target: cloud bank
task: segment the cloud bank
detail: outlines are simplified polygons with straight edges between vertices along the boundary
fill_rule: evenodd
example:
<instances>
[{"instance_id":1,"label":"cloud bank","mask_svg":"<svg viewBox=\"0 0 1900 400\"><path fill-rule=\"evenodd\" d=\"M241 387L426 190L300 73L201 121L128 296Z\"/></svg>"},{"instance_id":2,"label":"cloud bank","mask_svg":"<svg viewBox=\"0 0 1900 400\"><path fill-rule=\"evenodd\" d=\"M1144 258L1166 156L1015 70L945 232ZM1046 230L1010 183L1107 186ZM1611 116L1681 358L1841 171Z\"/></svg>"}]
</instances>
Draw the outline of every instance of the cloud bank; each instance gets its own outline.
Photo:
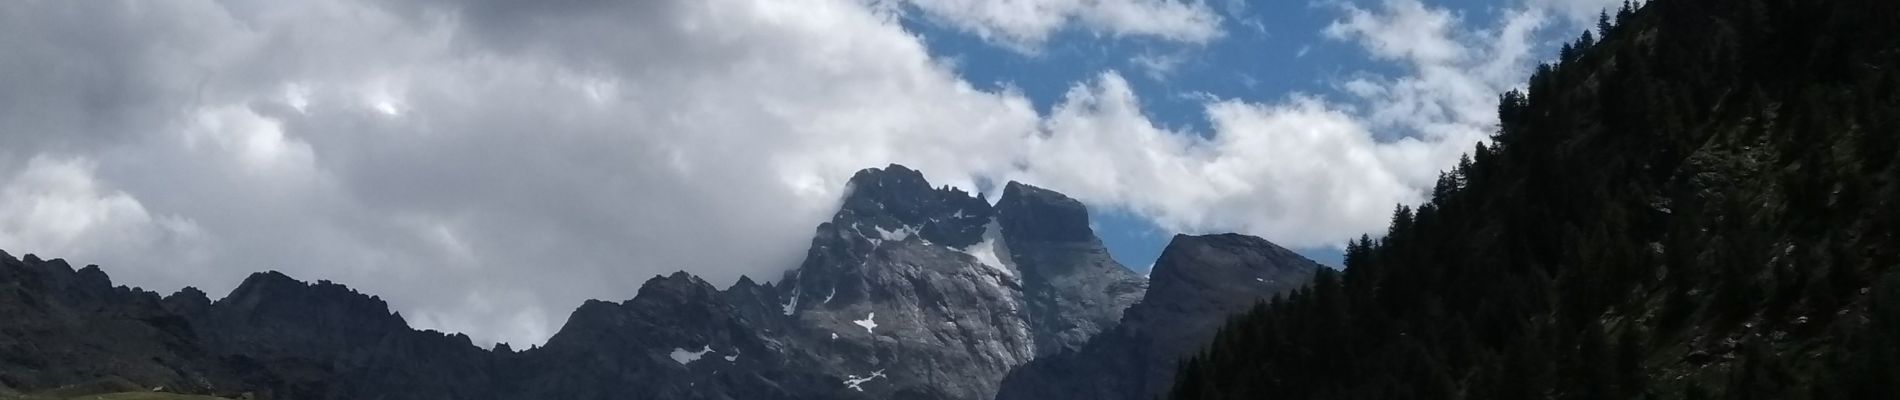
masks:
<instances>
[{"instance_id":1,"label":"cloud bank","mask_svg":"<svg viewBox=\"0 0 1900 400\"><path fill-rule=\"evenodd\" d=\"M1201 1L1173 0L890 0L883 3L884 9L902 11L908 6L922 13L924 17L937 20L984 39L1024 52L1033 52L1053 35L1065 29L1079 29L1094 35L1122 38L1145 38L1178 43L1204 43L1222 36L1220 15Z\"/></svg>"},{"instance_id":2,"label":"cloud bank","mask_svg":"<svg viewBox=\"0 0 1900 400\"><path fill-rule=\"evenodd\" d=\"M256 270L277 269L306 280L330 279L381 295L419 327L469 333L481 342L541 343L584 298L625 299L652 275L684 269L721 283L744 274L769 280L798 263L816 223L828 217L853 170L895 162L919 168L936 183L992 191L975 183L1023 180L1066 192L1098 207L1123 207L1177 232L1242 231L1292 246L1328 246L1382 227L1393 203L1415 202L1440 170L1491 130L1495 94L1522 79L1545 13L1534 4L1506 14L1494 29L1464 30L1457 16L1408 0L1345 8L1327 36L1403 66L1400 76L1356 75L1339 83L1347 98L1295 93L1278 99L1208 99L1204 110L1212 132L1178 132L1152 123L1122 74L1110 70L1075 85L1050 111L1040 112L1019 92L977 89L900 26L893 5L842 0L468 1L30 1L0 10L0 153L0 248L102 264L120 281L166 292L191 284L219 294ZM1192 43L1221 36L1204 5L1163 1L1001 2L913 0L909 6L1007 46L1032 46L1063 27Z\"/></svg>"}]
</instances>

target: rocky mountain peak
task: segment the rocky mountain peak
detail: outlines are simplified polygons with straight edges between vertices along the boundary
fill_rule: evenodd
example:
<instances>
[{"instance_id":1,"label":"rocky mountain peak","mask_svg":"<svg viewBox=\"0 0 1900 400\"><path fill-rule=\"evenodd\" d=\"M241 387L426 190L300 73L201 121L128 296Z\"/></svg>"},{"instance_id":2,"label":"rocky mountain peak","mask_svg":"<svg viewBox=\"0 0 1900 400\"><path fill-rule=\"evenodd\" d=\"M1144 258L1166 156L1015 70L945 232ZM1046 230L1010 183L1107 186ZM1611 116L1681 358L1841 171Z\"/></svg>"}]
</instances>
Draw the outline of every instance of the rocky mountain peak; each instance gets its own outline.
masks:
<instances>
[{"instance_id":1,"label":"rocky mountain peak","mask_svg":"<svg viewBox=\"0 0 1900 400\"><path fill-rule=\"evenodd\" d=\"M719 291L711 283L684 271L674 271L668 275L656 275L640 285L640 291L636 296L648 296L648 292L682 292L682 294L711 294Z\"/></svg>"},{"instance_id":2,"label":"rocky mountain peak","mask_svg":"<svg viewBox=\"0 0 1900 400\"><path fill-rule=\"evenodd\" d=\"M383 300L328 281L305 283L280 272L269 271L251 274L228 295L214 303L200 324L207 328L201 329L217 347L267 360L323 360L364 351L392 336L414 333L400 315L391 312Z\"/></svg>"},{"instance_id":3,"label":"rocky mountain peak","mask_svg":"<svg viewBox=\"0 0 1900 400\"><path fill-rule=\"evenodd\" d=\"M1274 291L1266 289L1306 284L1321 265L1262 238L1229 233L1198 236L1176 235L1160 256L1150 274L1149 291L1141 302L1130 308L1128 317L1145 323L1134 326L1151 326L1171 332L1210 331L1225 319L1198 318L1205 315L1229 315L1243 311ZM1183 329L1181 324L1210 325L1205 329Z\"/></svg>"},{"instance_id":4,"label":"rocky mountain peak","mask_svg":"<svg viewBox=\"0 0 1900 400\"><path fill-rule=\"evenodd\" d=\"M931 189L921 172L898 164L890 164L882 168L867 168L857 171L848 182L849 188L864 195L872 195L882 193L915 193Z\"/></svg>"},{"instance_id":5,"label":"rocky mountain peak","mask_svg":"<svg viewBox=\"0 0 1900 400\"><path fill-rule=\"evenodd\" d=\"M1292 251L1258 237L1229 233L1198 236L1176 235L1164 250L1150 274L1150 292L1143 302L1157 307L1172 302L1234 298L1230 296L1207 296L1209 290L1227 293L1255 293L1260 286L1291 282L1305 283L1319 267L1318 264ZM1252 306L1250 299L1244 301L1246 306Z\"/></svg>"},{"instance_id":6,"label":"rocky mountain peak","mask_svg":"<svg viewBox=\"0 0 1900 400\"><path fill-rule=\"evenodd\" d=\"M66 260L58 258L42 259L34 254L26 254L20 259L15 259L10 255L0 252L0 263L13 267L0 272L0 280L16 280L23 284L46 291L71 303L95 306L117 301L156 301L155 295L127 287L114 288L111 280L96 264L75 270Z\"/></svg>"},{"instance_id":7,"label":"rocky mountain peak","mask_svg":"<svg viewBox=\"0 0 1900 400\"><path fill-rule=\"evenodd\" d=\"M1113 325L1120 317L1123 310L1141 297L1145 287L1143 279L1113 259L1089 226L1088 208L1079 201L1054 191L1013 181L1006 184L997 204L992 252L1018 274L1024 289L1029 318L1040 355L1079 348L1089 338Z\"/></svg>"},{"instance_id":8,"label":"rocky mountain peak","mask_svg":"<svg viewBox=\"0 0 1900 400\"><path fill-rule=\"evenodd\" d=\"M212 302L206 293L195 287L187 286L172 294L163 298L162 303L166 309L183 316L194 316L203 314L211 307Z\"/></svg>"},{"instance_id":9,"label":"rocky mountain peak","mask_svg":"<svg viewBox=\"0 0 1900 400\"><path fill-rule=\"evenodd\" d=\"M728 290L753 290L761 287L761 285L756 282L750 277L742 274Z\"/></svg>"},{"instance_id":10,"label":"rocky mountain peak","mask_svg":"<svg viewBox=\"0 0 1900 400\"><path fill-rule=\"evenodd\" d=\"M677 271L671 274L663 276L657 275L645 282L637 293L636 298L661 299L672 299L682 301L705 300L714 298L718 296L719 290L707 282L698 277L683 271Z\"/></svg>"},{"instance_id":11,"label":"rocky mountain peak","mask_svg":"<svg viewBox=\"0 0 1900 400\"><path fill-rule=\"evenodd\" d=\"M920 172L894 163L884 168L869 168L858 172L850 181L847 196L832 222L841 228L858 230L869 237L882 240L901 240L913 236L954 247L964 247L978 242L991 215L991 207L982 200L960 189L949 187L933 188Z\"/></svg>"},{"instance_id":12,"label":"rocky mountain peak","mask_svg":"<svg viewBox=\"0 0 1900 400\"><path fill-rule=\"evenodd\" d=\"M227 294L227 299L260 298L264 297L271 293L277 293L296 290L302 290L306 284L278 271L271 270L249 274L231 293Z\"/></svg>"},{"instance_id":13,"label":"rocky mountain peak","mask_svg":"<svg viewBox=\"0 0 1900 400\"><path fill-rule=\"evenodd\" d=\"M1016 242L1029 241L1079 242L1097 240L1090 226L1087 208L1079 201L1057 192L1022 183L1011 181L1006 186L996 205L999 223L1011 240Z\"/></svg>"},{"instance_id":14,"label":"rocky mountain peak","mask_svg":"<svg viewBox=\"0 0 1900 400\"><path fill-rule=\"evenodd\" d=\"M354 320L361 323L372 323L379 326L406 326L399 316L391 312L386 302L377 296L367 295L343 285L326 280L320 280L313 284L298 280L278 271L273 270L251 274L226 297L217 301L215 305L228 311L274 315L325 315L330 317Z\"/></svg>"},{"instance_id":15,"label":"rocky mountain peak","mask_svg":"<svg viewBox=\"0 0 1900 400\"><path fill-rule=\"evenodd\" d=\"M75 272L75 277L79 280L82 285L93 286L100 286L111 287L111 280L107 274L101 270L99 266L95 265L88 265L80 269ZM63 260L59 260L61 264L65 264Z\"/></svg>"}]
</instances>

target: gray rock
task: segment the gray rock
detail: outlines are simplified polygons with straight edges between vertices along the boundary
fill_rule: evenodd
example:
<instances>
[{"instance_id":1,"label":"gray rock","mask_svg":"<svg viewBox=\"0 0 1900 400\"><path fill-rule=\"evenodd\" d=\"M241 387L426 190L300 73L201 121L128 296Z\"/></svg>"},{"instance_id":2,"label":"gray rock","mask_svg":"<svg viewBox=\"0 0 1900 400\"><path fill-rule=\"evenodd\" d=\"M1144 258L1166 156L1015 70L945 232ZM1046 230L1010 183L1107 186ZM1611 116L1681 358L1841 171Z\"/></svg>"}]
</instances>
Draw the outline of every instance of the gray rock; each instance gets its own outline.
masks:
<instances>
[{"instance_id":1,"label":"gray rock","mask_svg":"<svg viewBox=\"0 0 1900 400\"><path fill-rule=\"evenodd\" d=\"M1172 380L1178 361L1202 349L1226 320L1264 300L1306 285L1321 265L1257 237L1233 234L1200 236L1177 235L1161 255L1152 272L1147 293L1141 301L1128 308L1119 325L1089 340L1079 351L1059 353L1038 359L1012 372L1003 383L997 399L1150 399L1163 394Z\"/></svg>"},{"instance_id":2,"label":"gray rock","mask_svg":"<svg viewBox=\"0 0 1900 400\"><path fill-rule=\"evenodd\" d=\"M1003 241L995 253L1007 255L1008 266L1020 274L1028 307L1031 330L1035 332L1038 355L1077 349L1091 337L1115 324L1124 309L1143 297L1147 281L1115 261L1089 226L1087 210L1080 202L1059 193L1010 181L998 201L997 220Z\"/></svg>"}]
</instances>

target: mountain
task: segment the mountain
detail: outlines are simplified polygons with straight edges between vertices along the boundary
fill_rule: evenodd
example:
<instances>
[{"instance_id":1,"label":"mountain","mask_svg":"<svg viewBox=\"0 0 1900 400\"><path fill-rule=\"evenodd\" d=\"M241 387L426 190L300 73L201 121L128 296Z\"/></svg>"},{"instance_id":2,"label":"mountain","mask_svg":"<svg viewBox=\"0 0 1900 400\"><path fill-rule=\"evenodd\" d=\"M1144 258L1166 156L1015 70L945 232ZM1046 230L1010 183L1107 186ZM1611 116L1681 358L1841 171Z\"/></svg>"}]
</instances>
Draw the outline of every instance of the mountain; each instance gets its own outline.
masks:
<instances>
[{"instance_id":1,"label":"mountain","mask_svg":"<svg viewBox=\"0 0 1900 400\"><path fill-rule=\"evenodd\" d=\"M200 392L239 385L240 370L220 361L201 340L190 322L166 310L157 294L125 287L113 287L105 273L95 265L75 270L63 260L43 260L30 254L20 260L0 250L0 326L0 388L43 389L78 383L95 378L106 370L127 380Z\"/></svg>"},{"instance_id":2,"label":"mountain","mask_svg":"<svg viewBox=\"0 0 1900 400\"><path fill-rule=\"evenodd\" d=\"M1525 91L1501 96L1499 133L1440 180L1429 203L1397 209L1384 238L1357 240L1346 252L1343 274L1322 270L1310 288L1226 325L1212 347L1184 365L1170 396L1177 399L1275 398L1280 399L1887 399L1900 398L1900 219L1900 145L1900 3L1887 0L1653 0L1604 17L1597 32L1564 46L1556 63L1538 68Z\"/></svg>"},{"instance_id":3,"label":"mountain","mask_svg":"<svg viewBox=\"0 0 1900 400\"><path fill-rule=\"evenodd\" d=\"M773 284L745 278L723 290L685 272L650 278L629 301L585 301L545 345L518 351L503 344L492 350L477 348L465 335L416 330L379 298L327 281L308 283L274 271L253 274L216 302L194 287L166 296L113 284L96 265L76 270L62 261L0 254L0 313L10 322L0 325L0 387L39 390L100 379L179 392L294 399L624 399L989 399L1008 371L1037 357L1078 350L1092 337L1109 328L1147 291L1147 281L1112 260L1090 227L1085 206L1057 192L1009 182L995 205L958 189L931 186L918 171L893 165L854 174L838 212L816 228L805 261Z\"/></svg>"},{"instance_id":4,"label":"mountain","mask_svg":"<svg viewBox=\"0 0 1900 400\"><path fill-rule=\"evenodd\" d=\"M1117 326L1095 337L1079 350L1038 358L1008 374L997 400L1029 399L1151 399L1166 392L1179 361L1203 349L1223 322L1269 299L1307 285L1316 272L1325 267L1260 238L1234 234L1197 236L1177 235L1164 250L1153 269L1149 289L1142 300L1129 308Z\"/></svg>"}]
</instances>

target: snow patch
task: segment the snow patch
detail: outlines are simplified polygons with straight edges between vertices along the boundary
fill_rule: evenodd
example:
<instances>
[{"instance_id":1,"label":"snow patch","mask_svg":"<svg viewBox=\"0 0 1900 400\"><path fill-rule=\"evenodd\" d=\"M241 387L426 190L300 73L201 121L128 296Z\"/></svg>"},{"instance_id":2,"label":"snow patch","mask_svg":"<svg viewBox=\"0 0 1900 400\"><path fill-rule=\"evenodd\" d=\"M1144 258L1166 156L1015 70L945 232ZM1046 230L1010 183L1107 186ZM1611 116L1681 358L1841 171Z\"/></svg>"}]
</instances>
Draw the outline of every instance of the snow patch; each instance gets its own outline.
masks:
<instances>
[{"instance_id":1,"label":"snow patch","mask_svg":"<svg viewBox=\"0 0 1900 400\"><path fill-rule=\"evenodd\" d=\"M1001 238L1001 228L994 218L985 227L985 231L980 242L959 250L975 258L979 263L1005 275L1014 278L1015 274L1013 268L1003 261L1003 257L1008 257L1008 251Z\"/></svg>"},{"instance_id":2,"label":"snow patch","mask_svg":"<svg viewBox=\"0 0 1900 400\"><path fill-rule=\"evenodd\" d=\"M686 365L690 363L698 360L705 354L711 351L709 345L696 352L687 350L684 348L677 348L672 351L670 356L673 360L682 365Z\"/></svg>"},{"instance_id":3,"label":"snow patch","mask_svg":"<svg viewBox=\"0 0 1900 400\"><path fill-rule=\"evenodd\" d=\"M867 315L866 319L853 321L854 324L864 327L867 331L867 333L873 333L874 328L878 327L878 324L874 321L875 313L872 312Z\"/></svg>"},{"instance_id":4,"label":"snow patch","mask_svg":"<svg viewBox=\"0 0 1900 400\"><path fill-rule=\"evenodd\" d=\"M861 378L856 375L848 375L846 380L843 382L846 386L859 392L863 392L861 385L877 378L885 377L883 368Z\"/></svg>"},{"instance_id":5,"label":"snow patch","mask_svg":"<svg viewBox=\"0 0 1900 400\"><path fill-rule=\"evenodd\" d=\"M911 235L916 233L916 228L905 226L901 227L894 231L888 231L880 227L874 226L874 230L876 230L881 238L886 241L901 242L905 240Z\"/></svg>"},{"instance_id":6,"label":"snow patch","mask_svg":"<svg viewBox=\"0 0 1900 400\"><path fill-rule=\"evenodd\" d=\"M831 340L835 340L839 338L839 336L837 333L833 332L834 333L830 333L830 338Z\"/></svg>"},{"instance_id":7,"label":"snow patch","mask_svg":"<svg viewBox=\"0 0 1900 400\"><path fill-rule=\"evenodd\" d=\"M736 362L740 354L737 348L733 349L733 354L722 357L727 361L730 362Z\"/></svg>"},{"instance_id":8,"label":"snow patch","mask_svg":"<svg viewBox=\"0 0 1900 400\"><path fill-rule=\"evenodd\" d=\"M796 285L802 276L802 270L799 270L794 273L793 283L790 287L792 294L788 304L783 305L783 314L787 316L791 316L795 313L800 296L800 292Z\"/></svg>"},{"instance_id":9,"label":"snow patch","mask_svg":"<svg viewBox=\"0 0 1900 400\"><path fill-rule=\"evenodd\" d=\"M828 293L823 302L823 303L828 305L835 296L836 292L836 287L832 287Z\"/></svg>"},{"instance_id":10,"label":"snow patch","mask_svg":"<svg viewBox=\"0 0 1900 400\"><path fill-rule=\"evenodd\" d=\"M981 264L1006 275L1013 276L1013 272L1004 266L1002 262L996 253L996 245L994 241L987 238L985 240L969 247L960 250L972 256Z\"/></svg>"}]
</instances>

